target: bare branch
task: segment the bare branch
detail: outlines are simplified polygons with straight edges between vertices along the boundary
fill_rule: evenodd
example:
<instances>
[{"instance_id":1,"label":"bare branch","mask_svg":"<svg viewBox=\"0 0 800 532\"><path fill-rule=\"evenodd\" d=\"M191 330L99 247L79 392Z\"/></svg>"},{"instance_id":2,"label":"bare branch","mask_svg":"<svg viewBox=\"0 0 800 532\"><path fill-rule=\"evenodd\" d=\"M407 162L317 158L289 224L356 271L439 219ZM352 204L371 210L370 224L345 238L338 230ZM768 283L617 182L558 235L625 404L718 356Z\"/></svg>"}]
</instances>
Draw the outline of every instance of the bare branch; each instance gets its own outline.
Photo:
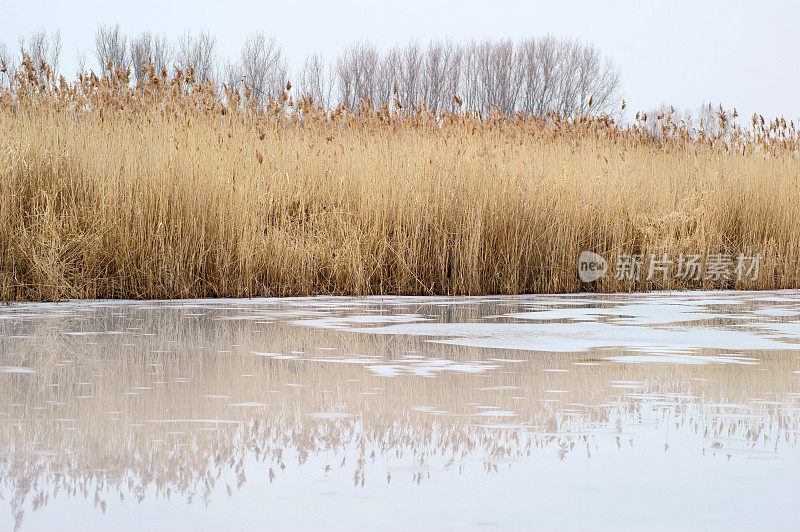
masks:
<instances>
[{"instance_id":1,"label":"bare branch","mask_svg":"<svg viewBox=\"0 0 800 532\"><path fill-rule=\"evenodd\" d=\"M127 50L127 39L121 32L119 24L112 26L108 26L100 25L95 35L95 54L99 64L101 71L105 72L109 70L109 66L114 69L125 70L129 69L129 64Z\"/></svg>"}]
</instances>

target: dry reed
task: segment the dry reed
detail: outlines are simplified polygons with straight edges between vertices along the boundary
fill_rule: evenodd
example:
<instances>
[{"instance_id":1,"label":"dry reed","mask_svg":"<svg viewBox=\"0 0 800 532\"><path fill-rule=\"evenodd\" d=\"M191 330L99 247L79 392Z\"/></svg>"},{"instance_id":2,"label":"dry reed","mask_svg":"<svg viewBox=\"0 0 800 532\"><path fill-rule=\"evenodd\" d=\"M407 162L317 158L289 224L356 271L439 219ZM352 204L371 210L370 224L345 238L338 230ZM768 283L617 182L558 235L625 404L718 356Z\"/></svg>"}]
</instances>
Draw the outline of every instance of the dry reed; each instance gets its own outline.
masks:
<instances>
[{"instance_id":1,"label":"dry reed","mask_svg":"<svg viewBox=\"0 0 800 532\"><path fill-rule=\"evenodd\" d=\"M359 112L322 109L309 100L294 102L285 94L259 109L244 95L195 82L192 69L169 76L151 71L146 82L132 88L125 73L57 82L48 67L24 61L12 87L0 92L0 296L4 300L57 300L67 298L166 298L283 296L315 294L476 294L710 288L768 289L798 287L800 246L798 136L793 124L756 118L746 131L720 112L718 133L711 135L688 130L665 116L658 131L644 127L644 120L622 128L608 118L511 116L440 113L363 105ZM612 262L621 254L761 254L759 279L684 280L673 276L618 280L610 274L592 284L581 283L576 267L582 250L596 251Z\"/></svg>"}]
</instances>

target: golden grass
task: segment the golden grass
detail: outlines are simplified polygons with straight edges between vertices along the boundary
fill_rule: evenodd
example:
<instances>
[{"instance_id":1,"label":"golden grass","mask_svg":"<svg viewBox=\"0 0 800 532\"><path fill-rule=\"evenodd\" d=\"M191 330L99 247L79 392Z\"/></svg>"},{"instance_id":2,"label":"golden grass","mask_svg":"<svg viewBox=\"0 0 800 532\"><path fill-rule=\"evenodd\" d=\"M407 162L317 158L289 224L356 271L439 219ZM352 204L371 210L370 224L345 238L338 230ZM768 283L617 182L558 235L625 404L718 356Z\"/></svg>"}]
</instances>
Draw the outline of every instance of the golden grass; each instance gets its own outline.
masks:
<instances>
[{"instance_id":1,"label":"golden grass","mask_svg":"<svg viewBox=\"0 0 800 532\"><path fill-rule=\"evenodd\" d=\"M171 78L153 73L148 84L132 88L123 75L56 83L46 66L23 63L13 91L0 92L0 296L4 300L56 300L66 298L169 298L314 295L319 294L474 294L709 288L775 289L800 286L800 205L797 131L781 121L766 126L754 118L754 132L727 124L717 136L695 135L666 118L656 140L639 124L623 128L606 119L419 113L409 114L400 109L323 110L308 101L294 102L285 94L262 111L233 95L194 82L191 70ZM583 249L600 253L613 263L618 254L762 254L757 281L660 279L619 282L611 275L588 285L578 279L577 259Z\"/></svg>"}]
</instances>

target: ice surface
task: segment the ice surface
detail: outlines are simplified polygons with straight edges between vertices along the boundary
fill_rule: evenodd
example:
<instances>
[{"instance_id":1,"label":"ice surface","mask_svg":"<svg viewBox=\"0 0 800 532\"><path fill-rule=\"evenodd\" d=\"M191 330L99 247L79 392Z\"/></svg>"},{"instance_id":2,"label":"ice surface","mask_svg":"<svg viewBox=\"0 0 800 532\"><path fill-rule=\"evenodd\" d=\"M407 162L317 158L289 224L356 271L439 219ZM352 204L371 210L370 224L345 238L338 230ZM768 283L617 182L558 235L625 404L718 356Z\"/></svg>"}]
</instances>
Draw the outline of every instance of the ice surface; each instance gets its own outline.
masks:
<instances>
[{"instance_id":1,"label":"ice surface","mask_svg":"<svg viewBox=\"0 0 800 532\"><path fill-rule=\"evenodd\" d=\"M77 530L327 528L429 529L494 527L517 529L793 529L800 518L797 490L800 466L800 291L458 297L341 297L174 301L88 301L10 304L0 308L0 529L73 529Z\"/></svg>"}]
</instances>

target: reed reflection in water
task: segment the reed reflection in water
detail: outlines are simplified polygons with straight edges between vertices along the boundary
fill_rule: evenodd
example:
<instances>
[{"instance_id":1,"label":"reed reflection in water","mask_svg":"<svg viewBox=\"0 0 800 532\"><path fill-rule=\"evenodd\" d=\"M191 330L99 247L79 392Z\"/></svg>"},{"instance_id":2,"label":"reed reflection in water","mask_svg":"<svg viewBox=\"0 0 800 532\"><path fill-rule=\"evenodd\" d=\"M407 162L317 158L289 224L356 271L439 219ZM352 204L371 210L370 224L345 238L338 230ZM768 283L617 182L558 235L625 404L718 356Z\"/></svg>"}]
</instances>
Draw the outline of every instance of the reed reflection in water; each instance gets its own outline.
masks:
<instances>
[{"instance_id":1,"label":"reed reflection in water","mask_svg":"<svg viewBox=\"0 0 800 532\"><path fill-rule=\"evenodd\" d=\"M214 527L222 514L226 524L248 526L345 525L354 515L366 526L477 524L610 527L658 522L784 526L800 513L797 491L800 468L800 293L722 293L670 295L546 296L479 298L331 298L157 302L81 302L13 305L0 308L0 495L9 509L0 519L0 526L136 527L150 519L159 528L195 524ZM702 504L706 520L679 510Z\"/></svg>"}]
</instances>

